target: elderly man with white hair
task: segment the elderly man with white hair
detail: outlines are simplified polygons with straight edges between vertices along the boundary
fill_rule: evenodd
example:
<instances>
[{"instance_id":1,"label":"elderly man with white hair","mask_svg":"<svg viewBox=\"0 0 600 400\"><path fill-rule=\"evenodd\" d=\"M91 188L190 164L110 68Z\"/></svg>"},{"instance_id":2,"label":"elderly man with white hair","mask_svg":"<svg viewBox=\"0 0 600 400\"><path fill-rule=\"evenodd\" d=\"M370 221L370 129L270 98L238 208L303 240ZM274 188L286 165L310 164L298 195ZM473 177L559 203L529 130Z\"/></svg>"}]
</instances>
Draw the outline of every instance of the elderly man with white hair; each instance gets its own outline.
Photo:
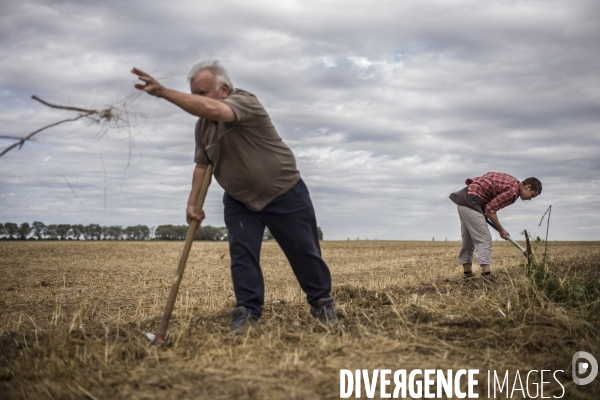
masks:
<instances>
[{"instance_id":1,"label":"elderly man with white hair","mask_svg":"<svg viewBox=\"0 0 600 400\"><path fill-rule=\"evenodd\" d=\"M301 178L292 152L279 136L267 112L254 95L244 90L234 88L225 69L216 60L197 63L189 73L191 95L166 88L148 74L136 68L131 71L144 83L134 86L156 97L165 99L198 118L195 131L195 166L187 209L187 222L195 219L201 222L205 216L204 212L195 214L195 206L208 165L213 165L215 179L224 189L224 213L230 247L232 280L237 304L231 315L232 333L242 334L257 327L264 303L264 281L259 262L263 233L266 225L283 250L302 289L306 294L312 315L325 324L339 324L333 308L335 302L331 296L331 276L328 267L322 258L317 229L315 214L308 190Z\"/></svg>"}]
</instances>

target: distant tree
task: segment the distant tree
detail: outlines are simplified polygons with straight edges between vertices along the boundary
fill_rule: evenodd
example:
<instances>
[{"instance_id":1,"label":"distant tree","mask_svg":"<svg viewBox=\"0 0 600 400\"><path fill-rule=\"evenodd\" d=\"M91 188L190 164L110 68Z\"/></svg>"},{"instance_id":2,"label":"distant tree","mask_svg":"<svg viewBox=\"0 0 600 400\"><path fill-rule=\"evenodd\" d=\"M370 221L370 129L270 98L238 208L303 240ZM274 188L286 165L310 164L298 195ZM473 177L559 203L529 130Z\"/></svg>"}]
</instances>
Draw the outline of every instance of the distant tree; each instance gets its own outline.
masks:
<instances>
[{"instance_id":1,"label":"distant tree","mask_svg":"<svg viewBox=\"0 0 600 400\"><path fill-rule=\"evenodd\" d=\"M44 232L44 231L46 227L44 223L39 221L33 221L32 226L33 236L37 238L37 240L41 240L43 238Z\"/></svg>"},{"instance_id":2,"label":"distant tree","mask_svg":"<svg viewBox=\"0 0 600 400\"><path fill-rule=\"evenodd\" d=\"M0 237L6 236L8 240L18 238L24 240L30 235L34 236L37 240L48 239L54 240L58 239L65 240L71 237L76 240L80 240L82 235L85 240L119 240L123 239L132 240L149 240L154 233L154 227L150 228L145 225L128 226L124 229L120 226L101 226L97 224L90 224L86 226L79 224L53 224L47 225L39 221L34 221L31 226L26 221L20 225L13 223L0 223ZM227 231L225 227L213 227L209 225L198 229L197 240L225 240L227 236ZM162 225L161 229L160 238L164 240L184 240L187 234L188 226Z\"/></svg>"},{"instance_id":3,"label":"distant tree","mask_svg":"<svg viewBox=\"0 0 600 400\"><path fill-rule=\"evenodd\" d=\"M322 230L320 226L318 226L317 229L318 234L318 238L319 240L323 240L323 234Z\"/></svg>"},{"instance_id":4,"label":"distant tree","mask_svg":"<svg viewBox=\"0 0 600 400\"><path fill-rule=\"evenodd\" d=\"M103 229L100 225L96 224L90 224L86 226L85 225L83 234L85 239L88 240L101 240L102 238L103 233Z\"/></svg>"},{"instance_id":5,"label":"distant tree","mask_svg":"<svg viewBox=\"0 0 600 400\"><path fill-rule=\"evenodd\" d=\"M90 224L83 227L83 234L84 240L93 240L94 238L92 230L92 228L91 227L95 224Z\"/></svg>"},{"instance_id":6,"label":"distant tree","mask_svg":"<svg viewBox=\"0 0 600 400\"><path fill-rule=\"evenodd\" d=\"M145 225L137 225L138 229L138 239L136 240L149 240L150 236L150 228L149 228Z\"/></svg>"},{"instance_id":7,"label":"distant tree","mask_svg":"<svg viewBox=\"0 0 600 400\"><path fill-rule=\"evenodd\" d=\"M135 226L127 226L127 227L123 229L124 238L127 240L136 240L137 235L137 231Z\"/></svg>"},{"instance_id":8,"label":"distant tree","mask_svg":"<svg viewBox=\"0 0 600 400\"><path fill-rule=\"evenodd\" d=\"M194 240L210 240L205 237L210 233L204 228L212 228L212 226L208 225L206 227L202 226L198 227L194 234Z\"/></svg>"},{"instance_id":9,"label":"distant tree","mask_svg":"<svg viewBox=\"0 0 600 400\"><path fill-rule=\"evenodd\" d=\"M116 225L118 226L113 226L114 233L113 238L114 236L115 240L122 240L124 236L124 228L123 230L122 226Z\"/></svg>"},{"instance_id":10,"label":"distant tree","mask_svg":"<svg viewBox=\"0 0 600 400\"><path fill-rule=\"evenodd\" d=\"M147 240L149 236L150 232L149 228L144 225L138 225L134 226L130 226L126 227L123 231L124 235L126 236L128 240Z\"/></svg>"},{"instance_id":11,"label":"distant tree","mask_svg":"<svg viewBox=\"0 0 600 400\"><path fill-rule=\"evenodd\" d=\"M72 235L75 240L80 240L81 235L83 235L85 230L85 227L81 224L75 224L71 226L71 231Z\"/></svg>"},{"instance_id":12,"label":"distant tree","mask_svg":"<svg viewBox=\"0 0 600 400\"><path fill-rule=\"evenodd\" d=\"M17 235L19 231L18 226L16 223L12 223L8 222L4 224L4 234L9 236L9 239L13 239L13 236Z\"/></svg>"},{"instance_id":13,"label":"distant tree","mask_svg":"<svg viewBox=\"0 0 600 400\"><path fill-rule=\"evenodd\" d=\"M205 225L207 226L202 226L197 229L195 233L195 239L198 240L208 240L212 241L217 239L219 232L218 228L210 225Z\"/></svg>"},{"instance_id":14,"label":"distant tree","mask_svg":"<svg viewBox=\"0 0 600 400\"><path fill-rule=\"evenodd\" d=\"M197 229L195 233L194 238L196 240L223 241L227 236L227 231L225 227L216 227L209 225L203 226Z\"/></svg>"},{"instance_id":15,"label":"distant tree","mask_svg":"<svg viewBox=\"0 0 600 400\"><path fill-rule=\"evenodd\" d=\"M26 240L29 235L30 234L32 229L29 223L27 222L25 222L21 224L18 230L18 234L20 239L22 240Z\"/></svg>"},{"instance_id":16,"label":"distant tree","mask_svg":"<svg viewBox=\"0 0 600 400\"><path fill-rule=\"evenodd\" d=\"M155 238L161 240L184 240L186 239L189 226L185 225L159 225L155 230ZM227 239L228 233L226 227L216 227L209 225L205 226L202 226L198 228L194 235L194 240L199 240L222 241ZM149 228L148 230L148 238L149 236Z\"/></svg>"},{"instance_id":17,"label":"distant tree","mask_svg":"<svg viewBox=\"0 0 600 400\"><path fill-rule=\"evenodd\" d=\"M58 238L57 225L55 224L49 224L51 225L47 225L44 230L44 235L45 235L47 239L55 240Z\"/></svg>"},{"instance_id":18,"label":"distant tree","mask_svg":"<svg viewBox=\"0 0 600 400\"><path fill-rule=\"evenodd\" d=\"M84 240L90 240L93 238L92 233L90 228L92 224L84 226L83 234L84 238Z\"/></svg>"},{"instance_id":19,"label":"distant tree","mask_svg":"<svg viewBox=\"0 0 600 400\"><path fill-rule=\"evenodd\" d=\"M121 240L123 235L123 230L122 226L114 225L116 226L112 226L108 227L108 232L107 230L108 237L112 240Z\"/></svg>"},{"instance_id":20,"label":"distant tree","mask_svg":"<svg viewBox=\"0 0 600 400\"><path fill-rule=\"evenodd\" d=\"M71 233L71 225L69 224L58 224L56 230L57 235L60 237L60 240L66 240Z\"/></svg>"},{"instance_id":21,"label":"distant tree","mask_svg":"<svg viewBox=\"0 0 600 400\"><path fill-rule=\"evenodd\" d=\"M225 241L228 240L228 231L226 227L220 227L220 235L221 241Z\"/></svg>"},{"instance_id":22,"label":"distant tree","mask_svg":"<svg viewBox=\"0 0 600 400\"><path fill-rule=\"evenodd\" d=\"M156 238L160 239L161 240L178 240L178 238L176 226L169 224L167 225L160 225L156 228L155 233Z\"/></svg>"},{"instance_id":23,"label":"distant tree","mask_svg":"<svg viewBox=\"0 0 600 400\"><path fill-rule=\"evenodd\" d=\"M174 233L173 231L174 236L174 240L185 240L189 227L186 225L181 225L177 226L173 226Z\"/></svg>"},{"instance_id":24,"label":"distant tree","mask_svg":"<svg viewBox=\"0 0 600 400\"><path fill-rule=\"evenodd\" d=\"M160 240L166 240L170 239L170 234L169 229L167 225L159 225L155 230L155 237Z\"/></svg>"}]
</instances>

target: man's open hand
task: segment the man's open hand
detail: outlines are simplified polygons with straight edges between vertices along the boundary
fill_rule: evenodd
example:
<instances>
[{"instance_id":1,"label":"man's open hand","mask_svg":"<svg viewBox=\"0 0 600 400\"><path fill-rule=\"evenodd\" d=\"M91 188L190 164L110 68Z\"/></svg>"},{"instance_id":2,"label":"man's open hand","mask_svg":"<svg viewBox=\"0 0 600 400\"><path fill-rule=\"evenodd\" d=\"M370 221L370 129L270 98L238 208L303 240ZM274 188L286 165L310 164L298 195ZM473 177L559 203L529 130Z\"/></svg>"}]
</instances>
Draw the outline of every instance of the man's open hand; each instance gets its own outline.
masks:
<instances>
[{"instance_id":1,"label":"man's open hand","mask_svg":"<svg viewBox=\"0 0 600 400\"><path fill-rule=\"evenodd\" d=\"M148 74L141 70L134 67L131 72L137 75L140 80L144 82L144 84L136 84L133 86L137 89L144 91L149 94L158 97L162 97L162 93L164 88L161 84Z\"/></svg>"}]
</instances>

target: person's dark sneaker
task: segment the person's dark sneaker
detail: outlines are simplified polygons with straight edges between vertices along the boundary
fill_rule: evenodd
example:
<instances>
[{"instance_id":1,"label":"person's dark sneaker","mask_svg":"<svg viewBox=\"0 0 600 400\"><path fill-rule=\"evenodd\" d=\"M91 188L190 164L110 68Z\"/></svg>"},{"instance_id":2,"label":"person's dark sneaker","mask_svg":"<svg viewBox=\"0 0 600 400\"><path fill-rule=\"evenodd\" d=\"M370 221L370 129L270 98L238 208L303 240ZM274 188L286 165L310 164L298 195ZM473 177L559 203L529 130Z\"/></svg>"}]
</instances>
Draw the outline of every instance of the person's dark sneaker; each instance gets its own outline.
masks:
<instances>
[{"instance_id":1,"label":"person's dark sneaker","mask_svg":"<svg viewBox=\"0 0 600 400\"><path fill-rule=\"evenodd\" d=\"M495 276L490 273L488 274L483 273L482 276L484 282L491 284L496 284L497 282Z\"/></svg>"},{"instance_id":2,"label":"person's dark sneaker","mask_svg":"<svg viewBox=\"0 0 600 400\"><path fill-rule=\"evenodd\" d=\"M311 306L310 312L317 320L323 324L328 325L338 325L339 321L337 317L333 308L334 304L335 304L334 299L330 297L331 298L323 298L318 301L318 307Z\"/></svg>"},{"instance_id":3,"label":"person's dark sneaker","mask_svg":"<svg viewBox=\"0 0 600 400\"><path fill-rule=\"evenodd\" d=\"M467 280L470 279L474 278L475 277L472 271L467 271L469 272L464 272L463 278Z\"/></svg>"},{"instance_id":4,"label":"person's dark sneaker","mask_svg":"<svg viewBox=\"0 0 600 400\"><path fill-rule=\"evenodd\" d=\"M259 323L258 319L248 312L244 305L236 308L231 311L231 333L237 336L241 335L245 335L248 331L252 331L257 329Z\"/></svg>"}]
</instances>

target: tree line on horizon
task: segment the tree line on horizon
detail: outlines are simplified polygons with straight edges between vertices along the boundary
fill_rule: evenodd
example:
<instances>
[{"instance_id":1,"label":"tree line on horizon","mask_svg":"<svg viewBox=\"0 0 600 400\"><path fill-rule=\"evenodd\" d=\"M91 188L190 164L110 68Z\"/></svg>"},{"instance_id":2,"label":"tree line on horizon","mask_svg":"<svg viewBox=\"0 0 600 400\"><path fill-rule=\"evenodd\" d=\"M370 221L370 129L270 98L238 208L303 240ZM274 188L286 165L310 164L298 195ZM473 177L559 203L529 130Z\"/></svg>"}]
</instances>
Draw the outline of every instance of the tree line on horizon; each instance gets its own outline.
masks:
<instances>
[{"instance_id":1,"label":"tree line on horizon","mask_svg":"<svg viewBox=\"0 0 600 400\"><path fill-rule=\"evenodd\" d=\"M148 240L186 240L188 225L160 225L156 228L143 225L128 226L124 228L120 225L104 226L97 224L51 224L47 225L39 221L35 221L31 224L25 222L19 225L12 222L0 223L0 238L8 240L125 240L143 241ZM223 227L215 227L207 225L198 228L194 236L194 240L202 240L221 241L227 239L227 229Z\"/></svg>"},{"instance_id":2,"label":"tree line on horizon","mask_svg":"<svg viewBox=\"0 0 600 400\"><path fill-rule=\"evenodd\" d=\"M97 224L51 224L47 225L39 221L34 221L31 225L27 222L19 224L8 222L0 224L0 239L9 240L82 240L128 240L136 241L153 240L185 240L188 230L188 225L160 225L156 228L143 225L128 226L124 228L120 225L104 226ZM226 227L217 227L206 225L198 228L194 236L194 240L219 241L227 240L228 231ZM263 240L271 240L274 238L267 227L263 236ZM322 227L318 227L319 240L323 240Z\"/></svg>"}]
</instances>

